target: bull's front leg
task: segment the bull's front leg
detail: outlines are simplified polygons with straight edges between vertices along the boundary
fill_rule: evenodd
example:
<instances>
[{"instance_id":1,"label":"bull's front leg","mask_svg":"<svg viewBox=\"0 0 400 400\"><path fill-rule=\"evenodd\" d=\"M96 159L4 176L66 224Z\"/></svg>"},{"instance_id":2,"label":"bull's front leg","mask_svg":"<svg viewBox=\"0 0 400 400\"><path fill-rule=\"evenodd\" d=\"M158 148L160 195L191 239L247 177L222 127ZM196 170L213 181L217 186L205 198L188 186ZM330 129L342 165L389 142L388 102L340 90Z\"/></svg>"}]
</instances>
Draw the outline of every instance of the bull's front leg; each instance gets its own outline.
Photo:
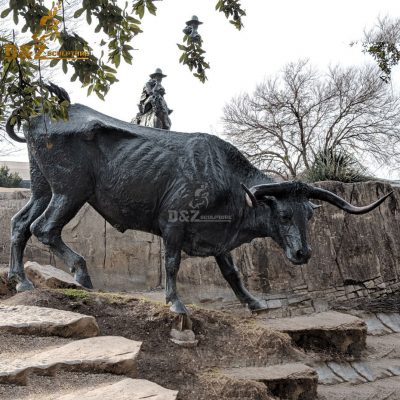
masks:
<instances>
[{"instance_id":1,"label":"bull's front leg","mask_svg":"<svg viewBox=\"0 0 400 400\"><path fill-rule=\"evenodd\" d=\"M165 258L166 280L166 304L171 303L170 311L179 314L189 314L187 309L180 299L177 292L176 282L181 260L181 253L183 233L182 227L176 226L178 227L170 227L163 233L163 237L165 248Z\"/></svg>"},{"instance_id":2,"label":"bull's front leg","mask_svg":"<svg viewBox=\"0 0 400 400\"><path fill-rule=\"evenodd\" d=\"M238 270L233 261L231 254L229 252L216 256L215 258L220 269L222 274L231 287L234 292L236 296L242 304L247 304L250 310L254 311L266 309L267 305L265 301L260 300L250 294L244 286L240 276Z\"/></svg>"}]
</instances>

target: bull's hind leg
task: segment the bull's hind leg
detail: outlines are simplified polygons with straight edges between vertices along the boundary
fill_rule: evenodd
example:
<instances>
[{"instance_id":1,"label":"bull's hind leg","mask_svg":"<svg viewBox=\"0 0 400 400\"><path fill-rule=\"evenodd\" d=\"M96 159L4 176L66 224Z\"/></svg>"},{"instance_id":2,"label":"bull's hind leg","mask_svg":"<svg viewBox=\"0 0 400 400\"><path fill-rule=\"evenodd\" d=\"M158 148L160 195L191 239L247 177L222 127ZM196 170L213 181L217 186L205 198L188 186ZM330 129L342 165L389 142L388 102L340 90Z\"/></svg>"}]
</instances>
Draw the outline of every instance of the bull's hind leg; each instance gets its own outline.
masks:
<instances>
[{"instance_id":1,"label":"bull's hind leg","mask_svg":"<svg viewBox=\"0 0 400 400\"><path fill-rule=\"evenodd\" d=\"M79 198L79 196L53 194L50 202L44 213L31 225L31 232L44 244L49 246L55 254L63 260L68 266L71 272L75 274L75 279L83 286L89 288L93 287L88 273L85 259L67 246L61 238L61 233L63 228L77 213L86 201L86 198Z\"/></svg>"},{"instance_id":2,"label":"bull's hind leg","mask_svg":"<svg viewBox=\"0 0 400 400\"><path fill-rule=\"evenodd\" d=\"M225 253L215 257L222 274L231 287L239 301L244 304L247 304L250 310L254 311L261 310L267 308L266 303L257 299L248 292L244 286L239 274L238 270L233 261L232 257L230 253Z\"/></svg>"},{"instance_id":3,"label":"bull's hind leg","mask_svg":"<svg viewBox=\"0 0 400 400\"><path fill-rule=\"evenodd\" d=\"M30 162L31 170L32 196L28 203L12 218L11 225L11 240L10 263L10 267L8 275L9 279L17 281L17 291L23 291L33 289L32 283L26 278L23 265L23 255L27 242L31 236L30 227L31 223L46 209L51 197L51 192L50 187L38 168L34 160Z\"/></svg>"}]
</instances>

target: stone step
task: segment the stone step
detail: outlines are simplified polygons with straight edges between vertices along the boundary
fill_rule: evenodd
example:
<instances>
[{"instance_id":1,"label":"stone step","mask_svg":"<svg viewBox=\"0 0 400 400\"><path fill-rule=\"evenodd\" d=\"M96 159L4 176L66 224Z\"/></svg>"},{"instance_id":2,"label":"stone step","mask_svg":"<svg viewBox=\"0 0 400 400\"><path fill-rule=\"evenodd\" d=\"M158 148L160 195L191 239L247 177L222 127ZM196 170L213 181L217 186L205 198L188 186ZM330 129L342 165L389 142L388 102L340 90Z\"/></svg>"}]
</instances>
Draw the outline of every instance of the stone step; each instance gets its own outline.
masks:
<instances>
[{"instance_id":1,"label":"stone step","mask_svg":"<svg viewBox=\"0 0 400 400\"><path fill-rule=\"evenodd\" d=\"M44 350L28 357L23 357L20 359L0 359L0 383L10 383L26 385L28 376L31 372L35 372L43 374L52 374L58 369L63 369L76 371L107 372L118 374L124 374L131 377L136 377L136 359L141 347L141 342L134 341L118 336L101 336L74 341L65 345L47 350Z\"/></svg>"},{"instance_id":2,"label":"stone step","mask_svg":"<svg viewBox=\"0 0 400 400\"><path fill-rule=\"evenodd\" d=\"M94 317L72 312L42 307L17 305L13 306L3 305L0 304L0 332L8 332L20 334L41 335L53 335L65 337L74 337L85 338L99 335L99 328Z\"/></svg>"},{"instance_id":3,"label":"stone step","mask_svg":"<svg viewBox=\"0 0 400 400\"><path fill-rule=\"evenodd\" d=\"M103 400L107 399L118 400L139 400L143 399L158 400L176 400L178 392L173 390L170 390L147 380L127 378L116 383L101 386L95 389L90 390L82 389L72 393L59 397L58 400Z\"/></svg>"},{"instance_id":4,"label":"stone step","mask_svg":"<svg viewBox=\"0 0 400 400\"><path fill-rule=\"evenodd\" d=\"M339 383L347 382L356 385L362 384L368 382L374 382L378 380L400 375L400 359L385 359L383 360L357 361L349 362L326 362L313 365L317 372L319 377L319 383L323 385L333 385Z\"/></svg>"},{"instance_id":5,"label":"stone step","mask_svg":"<svg viewBox=\"0 0 400 400\"><path fill-rule=\"evenodd\" d=\"M319 399L322 400L394 400L400 400L400 377L390 377L373 382L369 382L355 386L349 383L345 383L328 386L320 385L318 388Z\"/></svg>"},{"instance_id":6,"label":"stone step","mask_svg":"<svg viewBox=\"0 0 400 400\"><path fill-rule=\"evenodd\" d=\"M35 262L27 261L24 266L26 275L31 282L38 288L76 288L83 289L83 287L74 279L72 275L62 270L51 265L42 265Z\"/></svg>"},{"instance_id":7,"label":"stone step","mask_svg":"<svg viewBox=\"0 0 400 400\"><path fill-rule=\"evenodd\" d=\"M308 315L288 318L266 319L259 316L258 323L271 329L280 331L289 334L297 345L305 349L321 350L324 351L331 350L345 354L358 355L366 346L367 328L365 322L360 318L347 314L330 311Z\"/></svg>"},{"instance_id":8,"label":"stone step","mask_svg":"<svg viewBox=\"0 0 400 400\"><path fill-rule=\"evenodd\" d=\"M228 369L221 371L228 377L234 379L239 379L250 380L264 383L271 394L281 399L288 400L313 400L317 399L317 395L318 375L314 369L299 363L291 363L287 364L282 364L265 367L249 367Z\"/></svg>"}]
</instances>

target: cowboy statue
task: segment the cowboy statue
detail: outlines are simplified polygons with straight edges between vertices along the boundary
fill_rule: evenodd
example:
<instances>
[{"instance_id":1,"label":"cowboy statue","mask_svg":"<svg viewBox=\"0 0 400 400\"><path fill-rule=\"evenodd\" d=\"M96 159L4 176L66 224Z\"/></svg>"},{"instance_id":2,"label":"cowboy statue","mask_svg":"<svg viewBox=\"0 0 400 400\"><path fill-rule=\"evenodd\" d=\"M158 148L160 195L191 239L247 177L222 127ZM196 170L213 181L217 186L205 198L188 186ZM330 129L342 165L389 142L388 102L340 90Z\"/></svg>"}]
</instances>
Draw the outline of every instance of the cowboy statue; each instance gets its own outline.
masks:
<instances>
[{"instance_id":1,"label":"cowboy statue","mask_svg":"<svg viewBox=\"0 0 400 400\"><path fill-rule=\"evenodd\" d=\"M173 112L168 107L164 99L165 91L164 87L161 85L162 79L167 76L163 74L161 69L157 68L155 72L149 75L151 79L146 83L143 89L139 104L138 105L139 111L135 118L131 122L140 125L170 130L171 126L171 122L169 115Z\"/></svg>"}]
</instances>

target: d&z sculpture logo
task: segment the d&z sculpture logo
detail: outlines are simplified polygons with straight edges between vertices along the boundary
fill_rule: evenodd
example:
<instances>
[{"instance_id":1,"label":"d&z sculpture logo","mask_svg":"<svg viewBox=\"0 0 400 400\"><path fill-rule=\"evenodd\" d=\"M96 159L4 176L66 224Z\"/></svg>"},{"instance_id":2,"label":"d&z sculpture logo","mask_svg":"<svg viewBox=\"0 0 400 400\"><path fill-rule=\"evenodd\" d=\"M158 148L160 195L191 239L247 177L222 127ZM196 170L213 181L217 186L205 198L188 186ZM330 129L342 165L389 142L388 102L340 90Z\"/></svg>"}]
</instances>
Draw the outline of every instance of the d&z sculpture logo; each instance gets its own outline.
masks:
<instances>
[{"instance_id":1,"label":"d&z sculpture logo","mask_svg":"<svg viewBox=\"0 0 400 400\"><path fill-rule=\"evenodd\" d=\"M58 11L62 8L62 4L60 1L57 5L53 3L53 7L46 16L42 16L39 23L41 27L45 27L45 33L40 36L39 32L32 34L33 44L28 43L20 46L12 43L8 43L4 44L4 56L6 60L11 61L18 59L16 58L34 60L77 60L88 59L90 55L88 51L75 51L53 50L48 50L47 43L53 37L60 37L60 32L57 26L62 22L56 17Z\"/></svg>"}]
</instances>

